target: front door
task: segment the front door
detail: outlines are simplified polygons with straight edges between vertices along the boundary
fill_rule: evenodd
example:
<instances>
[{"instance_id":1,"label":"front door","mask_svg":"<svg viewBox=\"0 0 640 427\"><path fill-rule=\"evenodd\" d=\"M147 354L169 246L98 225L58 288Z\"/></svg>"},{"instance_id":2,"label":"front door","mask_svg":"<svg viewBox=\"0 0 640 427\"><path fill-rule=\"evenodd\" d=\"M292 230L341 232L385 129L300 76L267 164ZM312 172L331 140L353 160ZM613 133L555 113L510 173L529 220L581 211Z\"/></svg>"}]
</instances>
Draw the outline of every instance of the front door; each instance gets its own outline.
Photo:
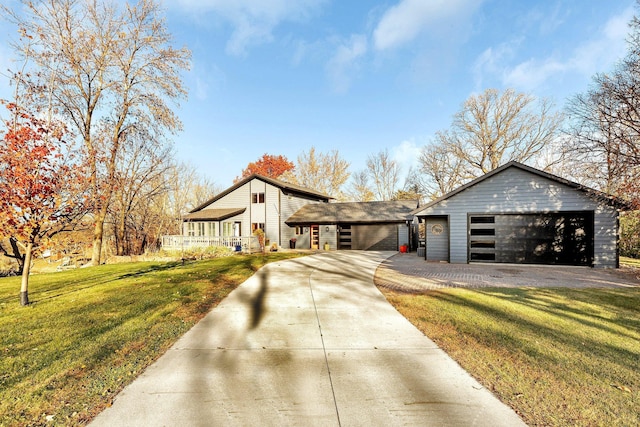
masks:
<instances>
[{"instance_id":1,"label":"front door","mask_svg":"<svg viewBox=\"0 0 640 427\"><path fill-rule=\"evenodd\" d=\"M426 222L425 234L426 240L426 259L429 261L449 261L449 237L448 222L447 218L431 217L427 217Z\"/></svg>"},{"instance_id":2,"label":"front door","mask_svg":"<svg viewBox=\"0 0 640 427\"><path fill-rule=\"evenodd\" d=\"M310 245L311 249L319 249L319 225L312 225L310 228L311 239L310 240Z\"/></svg>"}]
</instances>

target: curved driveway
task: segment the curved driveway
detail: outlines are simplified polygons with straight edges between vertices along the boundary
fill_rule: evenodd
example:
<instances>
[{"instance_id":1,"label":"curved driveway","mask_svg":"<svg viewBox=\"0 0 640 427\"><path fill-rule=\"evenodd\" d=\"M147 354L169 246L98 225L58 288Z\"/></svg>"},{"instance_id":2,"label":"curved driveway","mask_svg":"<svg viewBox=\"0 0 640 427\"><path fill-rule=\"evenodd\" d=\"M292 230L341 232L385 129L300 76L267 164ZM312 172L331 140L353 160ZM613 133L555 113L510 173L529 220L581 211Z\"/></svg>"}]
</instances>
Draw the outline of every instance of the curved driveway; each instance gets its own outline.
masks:
<instances>
[{"instance_id":1,"label":"curved driveway","mask_svg":"<svg viewBox=\"0 0 640 427\"><path fill-rule=\"evenodd\" d=\"M475 381L430 340L415 328L388 303L372 283L377 265L394 253L344 251L326 253L269 264L235 290L116 398L114 405L95 418L93 426L199 426L234 425L379 426L412 425L515 426L523 424L516 414Z\"/></svg>"}]
</instances>

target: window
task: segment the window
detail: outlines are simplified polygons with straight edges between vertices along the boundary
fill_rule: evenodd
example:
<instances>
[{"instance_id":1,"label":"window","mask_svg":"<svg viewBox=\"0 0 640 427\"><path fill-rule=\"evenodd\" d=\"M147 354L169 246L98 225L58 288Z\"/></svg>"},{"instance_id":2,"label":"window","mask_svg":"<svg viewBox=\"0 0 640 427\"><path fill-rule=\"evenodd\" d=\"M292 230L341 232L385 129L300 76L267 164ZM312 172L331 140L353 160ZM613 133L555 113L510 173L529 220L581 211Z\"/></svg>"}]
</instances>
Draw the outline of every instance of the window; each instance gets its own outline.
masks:
<instances>
[{"instance_id":1,"label":"window","mask_svg":"<svg viewBox=\"0 0 640 427\"><path fill-rule=\"evenodd\" d=\"M296 226L295 229L295 233L296 235L300 235L304 234L304 227L298 226Z\"/></svg>"},{"instance_id":2,"label":"window","mask_svg":"<svg viewBox=\"0 0 640 427\"><path fill-rule=\"evenodd\" d=\"M253 234L257 229L265 230L265 224L263 223L252 223L251 229Z\"/></svg>"},{"instance_id":3,"label":"window","mask_svg":"<svg viewBox=\"0 0 640 427\"><path fill-rule=\"evenodd\" d=\"M205 223L203 222L198 222L197 225L197 236L204 236L205 234Z\"/></svg>"},{"instance_id":4,"label":"window","mask_svg":"<svg viewBox=\"0 0 640 427\"><path fill-rule=\"evenodd\" d=\"M187 236L195 236L195 224L191 222L188 222L186 227L187 231Z\"/></svg>"},{"instance_id":5,"label":"window","mask_svg":"<svg viewBox=\"0 0 640 427\"><path fill-rule=\"evenodd\" d=\"M219 232L218 225L220 225L216 222L210 222L208 225L208 235L211 237L215 237L219 236Z\"/></svg>"},{"instance_id":6,"label":"window","mask_svg":"<svg viewBox=\"0 0 640 427\"><path fill-rule=\"evenodd\" d=\"M241 229L242 229L240 220L237 222L224 222L223 225L223 237L241 237Z\"/></svg>"},{"instance_id":7,"label":"window","mask_svg":"<svg viewBox=\"0 0 640 427\"><path fill-rule=\"evenodd\" d=\"M257 193L252 193L252 203L257 204L261 204L265 203L265 194L264 192L261 192Z\"/></svg>"}]
</instances>

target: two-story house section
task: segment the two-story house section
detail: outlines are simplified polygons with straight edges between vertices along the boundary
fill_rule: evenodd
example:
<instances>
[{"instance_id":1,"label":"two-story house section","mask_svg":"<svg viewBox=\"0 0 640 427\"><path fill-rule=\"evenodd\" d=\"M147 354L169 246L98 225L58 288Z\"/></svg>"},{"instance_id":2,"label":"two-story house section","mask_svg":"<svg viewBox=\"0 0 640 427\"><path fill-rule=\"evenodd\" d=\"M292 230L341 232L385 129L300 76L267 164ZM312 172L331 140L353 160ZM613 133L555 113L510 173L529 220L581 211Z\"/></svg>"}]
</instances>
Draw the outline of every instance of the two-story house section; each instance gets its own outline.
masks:
<instances>
[{"instance_id":1,"label":"two-story house section","mask_svg":"<svg viewBox=\"0 0 640 427\"><path fill-rule=\"evenodd\" d=\"M286 225L285 220L302 207L311 203L327 203L332 197L313 190L261 175L254 174L242 180L191 211L184 217L183 228L183 235L197 237L234 237L251 236L256 229L262 229L265 233L265 239L284 247L288 247L290 239L296 238L296 229Z\"/></svg>"}]
</instances>

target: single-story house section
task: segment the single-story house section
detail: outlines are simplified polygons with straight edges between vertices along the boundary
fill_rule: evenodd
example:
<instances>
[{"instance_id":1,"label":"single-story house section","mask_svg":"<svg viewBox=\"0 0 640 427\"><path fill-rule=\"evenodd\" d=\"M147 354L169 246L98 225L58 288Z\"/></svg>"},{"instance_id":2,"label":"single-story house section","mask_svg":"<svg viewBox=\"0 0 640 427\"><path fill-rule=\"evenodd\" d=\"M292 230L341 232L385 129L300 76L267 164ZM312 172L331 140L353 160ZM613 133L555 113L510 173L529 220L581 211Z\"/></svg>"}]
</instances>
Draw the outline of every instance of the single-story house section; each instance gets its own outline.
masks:
<instances>
[{"instance_id":1,"label":"single-story house section","mask_svg":"<svg viewBox=\"0 0 640 427\"><path fill-rule=\"evenodd\" d=\"M548 173L516 162L510 162L418 209L414 212L419 221L425 224L425 260L446 261L454 263L482 262L574 265L604 268L616 268L619 264L618 243L619 211L631 209L629 205L619 199Z\"/></svg>"},{"instance_id":2,"label":"single-story house section","mask_svg":"<svg viewBox=\"0 0 640 427\"><path fill-rule=\"evenodd\" d=\"M317 248L326 244L332 249L385 250L397 251L400 245L409 244L409 231L413 216L412 211L418 207L418 201L403 200L399 201L369 202L353 202L318 204L309 204L302 207L285 221L288 226L295 227L299 234L297 238L297 248Z\"/></svg>"},{"instance_id":3,"label":"single-story house section","mask_svg":"<svg viewBox=\"0 0 640 427\"><path fill-rule=\"evenodd\" d=\"M326 204L331 197L316 191L275 179L255 174L242 180L194 209L183 217L183 237L188 238L198 238L206 245L216 245L216 238L232 238L251 237L256 229L262 229L265 233L265 239L280 246L289 245L289 240L295 237L295 231L283 222L304 205L317 203Z\"/></svg>"}]
</instances>

